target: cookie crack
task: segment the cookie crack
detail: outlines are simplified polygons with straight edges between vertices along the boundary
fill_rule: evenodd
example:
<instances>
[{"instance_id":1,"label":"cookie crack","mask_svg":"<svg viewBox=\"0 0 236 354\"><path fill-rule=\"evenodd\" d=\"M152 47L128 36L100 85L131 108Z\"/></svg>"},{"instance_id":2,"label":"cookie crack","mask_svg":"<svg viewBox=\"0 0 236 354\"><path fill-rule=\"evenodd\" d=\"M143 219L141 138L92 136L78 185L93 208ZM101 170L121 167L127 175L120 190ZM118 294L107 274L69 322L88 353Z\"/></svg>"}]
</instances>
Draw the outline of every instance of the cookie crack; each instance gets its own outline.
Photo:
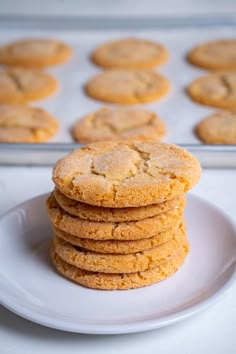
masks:
<instances>
[{"instance_id":1,"label":"cookie crack","mask_svg":"<svg viewBox=\"0 0 236 354\"><path fill-rule=\"evenodd\" d=\"M19 77L13 73L11 72L9 72L8 75L9 77L13 83L17 91L24 91L24 88Z\"/></svg>"},{"instance_id":2,"label":"cookie crack","mask_svg":"<svg viewBox=\"0 0 236 354\"><path fill-rule=\"evenodd\" d=\"M221 81L223 84L226 90L226 94L224 96L225 98L229 96L233 93L233 89L226 75L222 75L221 77Z\"/></svg>"}]
</instances>

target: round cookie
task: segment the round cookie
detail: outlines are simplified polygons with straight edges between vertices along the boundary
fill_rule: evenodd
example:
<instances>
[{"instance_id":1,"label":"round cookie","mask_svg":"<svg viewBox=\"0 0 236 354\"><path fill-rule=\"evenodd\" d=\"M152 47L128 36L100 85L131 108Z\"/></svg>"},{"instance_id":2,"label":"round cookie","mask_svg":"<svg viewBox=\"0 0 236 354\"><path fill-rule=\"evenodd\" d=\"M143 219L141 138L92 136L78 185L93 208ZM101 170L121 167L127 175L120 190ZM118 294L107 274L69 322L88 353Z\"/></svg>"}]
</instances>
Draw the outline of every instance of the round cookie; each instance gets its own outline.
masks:
<instances>
[{"instance_id":1,"label":"round cookie","mask_svg":"<svg viewBox=\"0 0 236 354\"><path fill-rule=\"evenodd\" d=\"M155 216L165 212L172 209L177 208L185 197L183 194L171 200L162 203L149 205L148 206L120 208L111 208L99 207L87 204L71 199L67 197L57 189L55 187L53 194L56 200L60 207L70 214L79 217L79 218L94 221L116 222L133 221L141 220L146 218Z\"/></svg>"},{"instance_id":2,"label":"round cookie","mask_svg":"<svg viewBox=\"0 0 236 354\"><path fill-rule=\"evenodd\" d=\"M64 43L60 41L51 39L35 38L25 39L16 41L4 46L0 48L0 64L11 65L15 66L28 67L41 67L53 65L62 63L68 60L71 56L72 52L70 47Z\"/></svg>"},{"instance_id":3,"label":"round cookie","mask_svg":"<svg viewBox=\"0 0 236 354\"><path fill-rule=\"evenodd\" d=\"M207 42L192 49L188 55L188 59L191 63L195 65L206 69L215 70L236 70L236 39L222 39L218 40L215 40Z\"/></svg>"},{"instance_id":4,"label":"round cookie","mask_svg":"<svg viewBox=\"0 0 236 354\"><path fill-rule=\"evenodd\" d=\"M103 254L85 250L69 243L59 238L54 235L54 239L55 251L64 261L81 269L97 272L110 273L131 273L149 270L169 260L177 252L180 247L182 247L186 240L185 229L182 227L170 241L158 246L141 252L128 254Z\"/></svg>"},{"instance_id":5,"label":"round cookie","mask_svg":"<svg viewBox=\"0 0 236 354\"><path fill-rule=\"evenodd\" d=\"M195 80L188 86L187 91L193 100L206 105L215 107L232 109L236 108L236 71L229 72L218 72L205 75Z\"/></svg>"},{"instance_id":6,"label":"round cookie","mask_svg":"<svg viewBox=\"0 0 236 354\"><path fill-rule=\"evenodd\" d=\"M108 69L99 74L88 81L85 87L86 93L91 97L101 101L124 104L133 104L150 102L158 99L167 94L170 88L169 81L162 75L153 71L144 70L134 71L136 70L114 69Z\"/></svg>"},{"instance_id":7,"label":"round cookie","mask_svg":"<svg viewBox=\"0 0 236 354\"><path fill-rule=\"evenodd\" d=\"M0 103L0 142L9 142L13 143L22 142L42 142L46 141L56 133L58 129L59 125L57 120L45 110L41 108L32 107L24 105L18 104L14 104Z\"/></svg>"},{"instance_id":8,"label":"round cookie","mask_svg":"<svg viewBox=\"0 0 236 354\"><path fill-rule=\"evenodd\" d=\"M93 251L99 253L121 254L125 254L134 253L150 249L158 246L172 239L174 234L176 233L180 225L177 223L169 229L165 231L161 232L155 236L148 238L138 240L130 241L125 241L109 240L101 241L97 240L80 238L67 233L59 229L54 227L54 234L58 237L73 245L78 246L87 250Z\"/></svg>"},{"instance_id":9,"label":"round cookie","mask_svg":"<svg viewBox=\"0 0 236 354\"><path fill-rule=\"evenodd\" d=\"M143 109L127 109L119 107L115 108L104 107L99 110L88 115L76 121L73 127L72 133L75 139L76 140L82 143L86 143L100 141L113 140L159 140L166 134L166 127L164 121L153 112Z\"/></svg>"},{"instance_id":10,"label":"round cookie","mask_svg":"<svg viewBox=\"0 0 236 354\"><path fill-rule=\"evenodd\" d=\"M236 144L236 111L220 111L212 114L207 117L199 122L195 127L195 131L198 137L204 142L210 144Z\"/></svg>"},{"instance_id":11,"label":"round cookie","mask_svg":"<svg viewBox=\"0 0 236 354\"><path fill-rule=\"evenodd\" d=\"M168 59L169 55L167 50L162 44L154 42L149 40L134 38L126 38L109 42L102 45L95 49L91 56L94 63L100 66L107 68L117 68L140 69L149 69L161 64L165 63Z\"/></svg>"},{"instance_id":12,"label":"round cookie","mask_svg":"<svg viewBox=\"0 0 236 354\"><path fill-rule=\"evenodd\" d=\"M116 222L100 222L85 220L71 215L60 208L53 196L50 196L47 201L47 207L48 215L54 227L58 228L63 231L70 234L81 238L85 238L97 240L135 240L152 237L163 231L167 230L177 223L178 224L182 218L183 210L184 212L185 201L183 200L178 208L176 208L156 216L137 221L123 222L118 223Z\"/></svg>"},{"instance_id":13,"label":"round cookie","mask_svg":"<svg viewBox=\"0 0 236 354\"><path fill-rule=\"evenodd\" d=\"M23 103L28 101L41 99L46 97L52 94L56 90L58 85L56 79L52 76L42 71L32 69L18 68L13 67L0 70L0 102L11 103Z\"/></svg>"},{"instance_id":14,"label":"round cookie","mask_svg":"<svg viewBox=\"0 0 236 354\"><path fill-rule=\"evenodd\" d=\"M76 267L67 263L63 260L55 253L54 245L52 242L51 251L51 258L54 265L58 272L65 277L83 286L90 288L108 290L129 289L143 287L165 279L177 271L184 261L188 253L188 243L186 239L185 244L178 251L175 256L159 266L147 271L135 273L114 274L108 273L102 273L87 271Z\"/></svg>"},{"instance_id":15,"label":"round cookie","mask_svg":"<svg viewBox=\"0 0 236 354\"><path fill-rule=\"evenodd\" d=\"M201 174L201 168L199 163L195 157L183 148L174 145L154 142L137 143L119 142L100 142L88 145L76 150L59 160L56 164L53 170L53 180L56 186L62 193L71 198L89 204L107 207L136 207L161 203L168 200L174 199L190 189L198 182Z\"/></svg>"}]
</instances>

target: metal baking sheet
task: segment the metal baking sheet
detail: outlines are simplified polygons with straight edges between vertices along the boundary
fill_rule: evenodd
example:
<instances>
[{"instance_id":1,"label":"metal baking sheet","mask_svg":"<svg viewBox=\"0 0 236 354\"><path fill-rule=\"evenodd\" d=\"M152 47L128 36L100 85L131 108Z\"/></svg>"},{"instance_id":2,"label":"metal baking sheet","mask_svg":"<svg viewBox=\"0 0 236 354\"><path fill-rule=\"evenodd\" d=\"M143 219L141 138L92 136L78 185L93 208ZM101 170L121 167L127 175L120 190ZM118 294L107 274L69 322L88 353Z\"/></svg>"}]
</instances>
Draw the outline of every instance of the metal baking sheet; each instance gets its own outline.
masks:
<instances>
[{"instance_id":1,"label":"metal baking sheet","mask_svg":"<svg viewBox=\"0 0 236 354\"><path fill-rule=\"evenodd\" d=\"M80 145L74 143L70 133L71 128L76 119L104 105L104 103L89 98L83 91L83 87L87 80L102 70L90 61L90 53L101 43L118 38L133 36L159 41L166 45L170 52L170 59L168 64L155 68L169 78L172 88L170 94L160 100L147 104L139 105L158 113L166 121L168 133L164 141L174 143L185 146L197 156L205 167L236 167L236 146L209 146L201 144L194 134L193 129L197 122L215 109L195 103L185 94L185 88L192 80L205 72L187 63L185 59L187 52L198 43L217 38L230 37L236 37L236 18L232 17L224 18L175 18L129 19L102 19L56 18L39 17L27 19L16 17L1 17L0 22L0 45L19 38L40 36L45 37L54 37L65 41L73 47L74 55L70 61L62 65L50 68L47 70L58 78L60 85L58 92L44 100L37 101L31 104L46 109L57 117L60 123L60 131L48 144L0 144L0 164L52 164L61 156Z\"/></svg>"}]
</instances>

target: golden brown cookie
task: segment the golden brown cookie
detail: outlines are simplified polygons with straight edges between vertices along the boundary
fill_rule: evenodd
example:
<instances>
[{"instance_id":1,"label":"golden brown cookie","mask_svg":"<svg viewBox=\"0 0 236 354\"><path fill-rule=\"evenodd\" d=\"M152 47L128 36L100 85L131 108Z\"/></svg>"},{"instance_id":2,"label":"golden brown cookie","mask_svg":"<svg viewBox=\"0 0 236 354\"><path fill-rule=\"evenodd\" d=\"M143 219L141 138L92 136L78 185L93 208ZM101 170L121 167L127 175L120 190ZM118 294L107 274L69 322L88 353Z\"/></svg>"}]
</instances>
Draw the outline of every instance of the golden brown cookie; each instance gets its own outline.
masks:
<instances>
[{"instance_id":1,"label":"golden brown cookie","mask_svg":"<svg viewBox=\"0 0 236 354\"><path fill-rule=\"evenodd\" d=\"M91 97L101 101L125 104L133 104L149 102L156 100L167 94L170 88L169 81L162 75L153 71L143 70L138 71L121 69L110 69L102 72L88 81L85 87L86 93Z\"/></svg>"},{"instance_id":2,"label":"golden brown cookie","mask_svg":"<svg viewBox=\"0 0 236 354\"><path fill-rule=\"evenodd\" d=\"M143 109L128 109L118 107L116 108L103 107L97 111L93 112L78 120L74 124L72 132L75 139L76 140L82 143L86 143L99 141L114 140L159 140L166 134L166 126L164 122L156 113Z\"/></svg>"},{"instance_id":3,"label":"golden brown cookie","mask_svg":"<svg viewBox=\"0 0 236 354\"><path fill-rule=\"evenodd\" d=\"M210 144L236 144L236 111L220 111L212 114L207 117L199 122L195 127L195 131L198 137L204 142Z\"/></svg>"},{"instance_id":4,"label":"golden brown cookie","mask_svg":"<svg viewBox=\"0 0 236 354\"><path fill-rule=\"evenodd\" d=\"M70 47L64 43L60 41L51 39L35 38L25 39L16 41L4 46L0 48L0 64L11 65L25 67L41 67L58 64L62 63L66 61L71 57L72 51Z\"/></svg>"},{"instance_id":5,"label":"golden brown cookie","mask_svg":"<svg viewBox=\"0 0 236 354\"><path fill-rule=\"evenodd\" d=\"M50 138L57 132L59 125L57 120L53 116L43 109L41 108L32 107L20 104L14 104L0 103L0 142L9 142L13 143L20 142L42 142L46 141Z\"/></svg>"},{"instance_id":6,"label":"golden brown cookie","mask_svg":"<svg viewBox=\"0 0 236 354\"><path fill-rule=\"evenodd\" d=\"M63 261L55 252L53 242L51 249L51 258L55 267L60 274L69 279L83 286L96 289L112 290L137 288L153 284L154 283L165 279L177 271L184 261L188 253L188 242L186 242L173 257L166 262L150 270L142 272L134 273L113 274L109 273L101 273L88 271L78 268Z\"/></svg>"},{"instance_id":7,"label":"golden brown cookie","mask_svg":"<svg viewBox=\"0 0 236 354\"><path fill-rule=\"evenodd\" d=\"M188 60L193 64L201 67L206 69L215 70L236 70L236 39L221 39L219 40L215 40L207 42L196 47L192 49L188 55Z\"/></svg>"},{"instance_id":8,"label":"golden brown cookie","mask_svg":"<svg viewBox=\"0 0 236 354\"><path fill-rule=\"evenodd\" d=\"M166 242L171 240L177 231L179 227L178 223L171 225L171 228L165 231L161 232L155 236L148 238L137 240L129 241L107 240L103 241L97 240L80 238L67 233L59 229L54 227L54 233L57 237L62 239L73 245L78 246L85 249L99 253L121 254L125 254L134 253L150 249L158 246Z\"/></svg>"},{"instance_id":9,"label":"golden brown cookie","mask_svg":"<svg viewBox=\"0 0 236 354\"><path fill-rule=\"evenodd\" d=\"M56 90L58 85L56 79L52 76L40 70L20 68L13 67L0 70L0 102L11 103L23 103L28 101L41 99L46 97L52 94Z\"/></svg>"},{"instance_id":10,"label":"golden brown cookie","mask_svg":"<svg viewBox=\"0 0 236 354\"><path fill-rule=\"evenodd\" d=\"M182 201L178 208L175 208L159 215L141 220L137 221L123 222L118 223L116 222L99 222L82 219L69 214L59 207L59 206L52 194L47 201L47 207L48 215L54 227L58 228L61 230L78 237L99 240L136 240L149 237L154 236L163 231L167 230L177 223L178 224L182 218L185 205L185 200Z\"/></svg>"},{"instance_id":11,"label":"golden brown cookie","mask_svg":"<svg viewBox=\"0 0 236 354\"><path fill-rule=\"evenodd\" d=\"M236 71L229 72L218 72L205 75L195 80L188 86L187 91L193 100L206 105L223 108L230 109L236 108Z\"/></svg>"},{"instance_id":12,"label":"golden brown cookie","mask_svg":"<svg viewBox=\"0 0 236 354\"><path fill-rule=\"evenodd\" d=\"M169 241L156 247L140 252L128 254L103 254L89 251L73 245L59 238L54 235L54 239L55 251L64 261L81 269L97 272L110 273L130 273L149 270L167 261L174 256L178 249L183 247L183 245L186 241L186 235L184 227L182 225L182 229L179 229L174 237Z\"/></svg>"},{"instance_id":13,"label":"golden brown cookie","mask_svg":"<svg viewBox=\"0 0 236 354\"><path fill-rule=\"evenodd\" d=\"M64 194L73 199L86 203L99 206L110 207L136 207L160 203L176 198L194 186L199 180L201 173L201 168L199 163L194 156L184 149L174 145L152 142L141 143L111 142L100 142L88 145L76 150L59 160L56 164L53 170L53 180L57 188Z\"/></svg>"},{"instance_id":14,"label":"golden brown cookie","mask_svg":"<svg viewBox=\"0 0 236 354\"><path fill-rule=\"evenodd\" d=\"M149 69L161 64L165 63L168 59L169 55L167 50L162 44L148 40L143 39L139 38L126 38L109 42L102 45L95 49L91 57L94 63L103 67L108 68L117 68L140 69Z\"/></svg>"},{"instance_id":15,"label":"golden brown cookie","mask_svg":"<svg viewBox=\"0 0 236 354\"><path fill-rule=\"evenodd\" d=\"M67 197L57 189L55 187L53 194L60 207L72 215L77 216L80 218L93 221L118 222L131 221L135 221L140 220L158 215L172 209L177 208L185 197L183 194L176 198L159 204L154 204L146 206L140 207L116 208L111 208L99 207L87 204L71 199Z\"/></svg>"}]
</instances>

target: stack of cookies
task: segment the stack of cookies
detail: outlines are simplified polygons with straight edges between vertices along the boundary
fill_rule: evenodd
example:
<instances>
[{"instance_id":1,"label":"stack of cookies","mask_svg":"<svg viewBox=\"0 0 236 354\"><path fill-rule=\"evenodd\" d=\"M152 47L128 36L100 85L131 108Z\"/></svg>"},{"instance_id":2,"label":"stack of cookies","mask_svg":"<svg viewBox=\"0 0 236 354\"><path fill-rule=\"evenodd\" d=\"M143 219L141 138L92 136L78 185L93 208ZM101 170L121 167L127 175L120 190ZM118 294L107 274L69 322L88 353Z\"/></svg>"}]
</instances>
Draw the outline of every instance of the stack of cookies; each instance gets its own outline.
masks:
<instances>
[{"instance_id":1,"label":"stack of cookies","mask_svg":"<svg viewBox=\"0 0 236 354\"><path fill-rule=\"evenodd\" d=\"M56 188L47 201L48 214L53 226L54 234L51 250L51 257L56 268L62 275L84 286L97 289L125 289L142 287L164 279L177 271L188 253L188 242L186 236L186 229L183 213L185 205L185 193L198 182L201 172L201 168L197 160L187 151L174 145L151 142L98 142L74 151L57 162L53 171L53 178Z\"/></svg>"}]
</instances>

